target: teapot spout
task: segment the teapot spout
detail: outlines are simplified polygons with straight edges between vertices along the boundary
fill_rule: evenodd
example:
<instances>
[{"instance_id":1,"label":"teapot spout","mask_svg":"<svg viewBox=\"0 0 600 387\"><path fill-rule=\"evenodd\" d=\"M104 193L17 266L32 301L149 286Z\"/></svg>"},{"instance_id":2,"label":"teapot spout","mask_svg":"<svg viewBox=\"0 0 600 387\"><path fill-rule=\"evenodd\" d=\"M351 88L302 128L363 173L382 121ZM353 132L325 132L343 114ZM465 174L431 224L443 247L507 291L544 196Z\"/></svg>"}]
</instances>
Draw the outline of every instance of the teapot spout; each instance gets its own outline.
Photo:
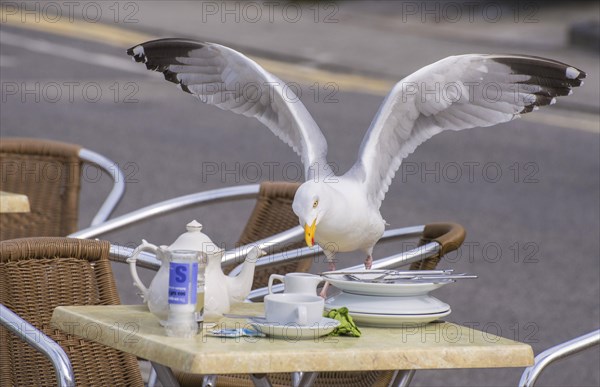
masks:
<instances>
[{"instance_id":1,"label":"teapot spout","mask_svg":"<svg viewBox=\"0 0 600 387\"><path fill-rule=\"evenodd\" d=\"M226 278L229 296L231 302L243 302L250 292L252 287L256 263L260 257L266 254L263 250L255 246L248 253L242 268L238 275L234 277L228 275Z\"/></svg>"}]
</instances>

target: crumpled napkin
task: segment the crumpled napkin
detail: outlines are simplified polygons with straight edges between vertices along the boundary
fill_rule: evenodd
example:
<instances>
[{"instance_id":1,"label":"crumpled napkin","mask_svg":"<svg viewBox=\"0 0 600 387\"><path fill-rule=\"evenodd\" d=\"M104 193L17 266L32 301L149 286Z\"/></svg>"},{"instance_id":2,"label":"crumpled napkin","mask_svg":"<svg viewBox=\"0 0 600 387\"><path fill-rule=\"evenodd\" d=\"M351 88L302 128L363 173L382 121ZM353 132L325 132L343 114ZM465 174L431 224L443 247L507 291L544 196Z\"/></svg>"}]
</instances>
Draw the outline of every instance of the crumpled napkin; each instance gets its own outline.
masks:
<instances>
[{"instance_id":1,"label":"crumpled napkin","mask_svg":"<svg viewBox=\"0 0 600 387\"><path fill-rule=\"evenodd\" d=\"M323 313L325 317L337 320L341 323L334 331L329 334L329 336L338 336L343 335L348 336L359 337L361 336L361 332L354 322L352 318L349 314L348 308L342 307L338 309L333 309L328 312Z\"/></svg>"}]
</instances>

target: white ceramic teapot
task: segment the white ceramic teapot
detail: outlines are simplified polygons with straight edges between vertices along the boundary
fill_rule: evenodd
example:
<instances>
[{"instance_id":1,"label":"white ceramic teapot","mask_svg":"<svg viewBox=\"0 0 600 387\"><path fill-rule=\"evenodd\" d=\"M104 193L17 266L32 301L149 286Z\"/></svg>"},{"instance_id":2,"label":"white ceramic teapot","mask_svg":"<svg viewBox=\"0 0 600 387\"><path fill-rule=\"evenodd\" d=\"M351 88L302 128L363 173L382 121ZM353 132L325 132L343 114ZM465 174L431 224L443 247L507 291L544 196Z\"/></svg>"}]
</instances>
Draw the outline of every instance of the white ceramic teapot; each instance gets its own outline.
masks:
<instances>
[{"instance_id":1,"label":"white ceramic teapot","mask_svg":"<svg viewBox=\"0 0 600 387\"><path fill-rule=\"evenodd\" d=\"M195 220L186 225L187 232L181 235L169 246L162 246L158 247L144 240L142 244L138 246L127 260L130 266L130 271L135 285L141 292L142 297L147 304L151 312L157 316L162 323L166 322L168 311L168 291L169 263L165 254L167 250L193 250L198 251L208 259L205 272L205 280L204 311L205 319L217 317L229 311L232 302L242 302L250 292L253 280L256 260L265 253L256 247L252 248L248 253L240 273L234 277L227 276L222 272L221 261L224 251L217 246L202 231L202 225ZM149 288L145 287L138 276L136 263L138 255L143 251L153 252L161 262L161 267L153 279Z\"/></svg>"}]
</instances>

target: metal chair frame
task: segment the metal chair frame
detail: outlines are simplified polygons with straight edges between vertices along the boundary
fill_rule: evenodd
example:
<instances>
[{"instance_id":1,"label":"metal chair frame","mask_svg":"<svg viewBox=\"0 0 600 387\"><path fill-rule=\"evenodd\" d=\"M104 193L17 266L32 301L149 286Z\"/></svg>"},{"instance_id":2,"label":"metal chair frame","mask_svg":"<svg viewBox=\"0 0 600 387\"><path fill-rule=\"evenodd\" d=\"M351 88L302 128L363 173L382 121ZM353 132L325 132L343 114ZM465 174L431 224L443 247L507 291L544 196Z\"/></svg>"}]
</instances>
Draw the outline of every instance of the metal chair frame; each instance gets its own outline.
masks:
<instances>
[{"instance_id":1,"label":"metal chair frame","mask_svg":"<svg viewBox=\"0 0 600 387\"><path fill-rule=\"evenodd\" d=\"M50 360L55 370L57 383L58 386L75 386L75 379L73 369L70 361L67 355L60 345L35 327L2 304L0 304L0 324L41 353Z\"/></svg>"},{"instance_id":2,"label":"metal chair frame","mask_svg":"<svg viewBox=\"0 0 600 387\"><path fill-rule=\"evenodd\" d=\"M519 386L526 387L533 387L541 374L548 366L554 362L600 344L600 329L599 329L567 341L550 348L542 352L535 357L534 365L525 369L519 382Z\"/></svg>"},{"instance_id":3,"label":"metal chair frame","mask_svg":"<svg viewBox=\"0 0 600 387\"><path fill-rule=\"evenodd\" d=\"M113 181L113 187L92 220L90 226L96 226L106 221L119 203L125 192L125 177L122 171L119 167L117 163L100 154L85 148L80 148L79 155L82 161L97 166L110 175Z\"/></svg>"},{"instance_id":4,"label":"metal chair frame","mask_svg":"<svg viewBox=\"0 0 600 387\"><path fill-rule=\"evenodd\" d=\"M260 184L251 184L206 191L185 195L153 204L103 222L78 231L69 235L68 237L84 239L92 238L110 231L116 230L144 220L175 211L194 206L223 202L256 198L259 192Z\"/></svg>"}]
</instances>

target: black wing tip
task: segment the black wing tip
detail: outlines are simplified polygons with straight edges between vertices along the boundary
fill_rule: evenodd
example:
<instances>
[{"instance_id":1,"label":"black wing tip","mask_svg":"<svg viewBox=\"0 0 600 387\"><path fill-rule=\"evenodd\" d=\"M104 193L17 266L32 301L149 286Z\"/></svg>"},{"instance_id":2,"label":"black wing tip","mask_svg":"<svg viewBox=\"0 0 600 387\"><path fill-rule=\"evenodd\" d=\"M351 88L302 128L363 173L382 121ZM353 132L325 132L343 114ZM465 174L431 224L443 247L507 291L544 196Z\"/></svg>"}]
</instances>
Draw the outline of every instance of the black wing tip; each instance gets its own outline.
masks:
<instances>
[{"instance_id":1,"label":"black wing tip","mask_svg":"<svg viewBox=\"0 0 600 387\"><path fill-rule=\"evenodd\" d=\"M127 55L131 56L136 62L146 63L147 69L157 71L163 71L165 67L164 64L165 59L174 63L178 63L175 58L188 56L190 51L205 47L207 43L189 39L177 38L163 38L144 42L136 45L126 50Z\"/></svg>"},{"instance_id":2,"label":"black wing tip","mask_svg":"<svg viewBox=\"0 0 600 387\"><path fill-rule=\"evenodd\" d=\"M144 43L137 45L127 49L127 55L131 56L134 61L139 63L140 62L144 63L147 59L146 58L144 47Z\"/></svg>"},{"instance_id":3,"label":"black wing tip","mask_svg":"<svg viewBox=\"0 0 600 387\"><path fill-rule=\"evenodd\" d=\"M180 48L185 47L197 49L202 48L208 44L205 42L197 41L192 39L178 38L162 38L144 42L131 47L126 51L128 55L133 56L135 55L135 51L137 47L142 47L144 50L151 49L169 48L178 47Z\"/></svg>"},{"instance_id":4,"label":"black wing tip","mask_svg":"<svg viewBox=\"0 0 600 387\"><path fill-rule=\"evenodd\" d=\"M191 90L188 87L188 86L180 82L177 83L180 85L181 90L187 93L192 94L193 94Z\"/></svg>"},{"instance_id":5,"label":"black wing tip","mask_svg":"<svg viewBox=\"0 0 600 387\"><path fill-rule=\"evenodd\" d=\"M522 114L530 113L540 107L554 104L557 97L571 95L573 87L581 86L587 74L580 69L565 63L546 58L526 55L500 55L489 58L493 61L508 66L513 74L530 75L530 79L516 83L527 85L535 85L541 87L541 90L534 92L535 100L524 106L519 113Z\"/></svg>"},{"instance_id":6,"label":"black wing tip","mask_svg":"<svg viewBox=\"0 0 600 387\"><path fill-rule=\"evenodd\" d=\"M551 105L556 103L556 96L565 95L565 94L550 94L544 93L535 93L535 101L529 104L524 106L522 110L518 113L525 114L533 111L540 107L545 106Z\"/></svg>"},{"instance_id":7,"label":"black wing tip","mask_svg":"<svg viewBox=\"0 0 600 387\"><path fill-rule=\"evenodd\" d=\"M579 80L586 78L586 72L574 66L561 62L546 58L534 56L522 55L500 55L496 56L492 56L491 60L510 67L513 73L535 76L543 78L559 80L570 83L574 86L578 86L582 83Z\"/></svg>"},{"instance_id":8,"label":"black wing tip","mask_svg":"<svg viewBox=\"0 0 600 387\"><path fill-rule=\"evenodd\" d=\"M531 104L523 107L523 109L518 113L521 114L526 114L531 112L535 109L536 105L535 104Z\"/></svg>"},{"instance_id":9,"label":"black wing tip","mask_svg":"<svg viewBox=\"0 0 600 387\"><path fill-rule=\"evenodd\" d=\"M163 73L165 80L175 83L180 83L179 79L177 77L177 73L168 70L164 70Z\"/></svg>"},{"instance_id":10,"label":"black wing tip","mask_svg":"<svg viewBox=\"0 0 600 387\"><path fill-rule=\"evenodd\" d=\"M166 70L162 72L165 79L166 80L175 84L179 86L181 90L187 93L192 94L193 94L186 84L182 83L180 79L177 78L177 73L172 72L168 70Z\"/></svg>"},{"instance_id":11,"label":"black wing tip","mask_svg":"<svg viewBox=\"0 0 600 387\"><path fill-rule=\"evenodd\" d=\"M170 82L174 83L180 86L181 90L187 93L192 94L193 94L186 84L182 83L180 79L178 79L177 75L178 74L169 70L165 70L162 72L165 79L166 80Z\"/></svg>"},{"instance_id":12,"label":"black wing tip","mask_svg":"<svg viewBox=\"0 0 600 387\"><path fill-rule=\"evenodd\" d=\"M208 45L207 43L189 39L177 38L162 38L138 44L126 50L128 56L130 56L137 62L145 63L147 69L163 73L165 80L179 85L182 90L192 95L192 91L177 78L177 73L169 70L169 65L174 64L182 64L175 58L188 56L191 50L200 49Z\"/></svg>"}]
</instances>

